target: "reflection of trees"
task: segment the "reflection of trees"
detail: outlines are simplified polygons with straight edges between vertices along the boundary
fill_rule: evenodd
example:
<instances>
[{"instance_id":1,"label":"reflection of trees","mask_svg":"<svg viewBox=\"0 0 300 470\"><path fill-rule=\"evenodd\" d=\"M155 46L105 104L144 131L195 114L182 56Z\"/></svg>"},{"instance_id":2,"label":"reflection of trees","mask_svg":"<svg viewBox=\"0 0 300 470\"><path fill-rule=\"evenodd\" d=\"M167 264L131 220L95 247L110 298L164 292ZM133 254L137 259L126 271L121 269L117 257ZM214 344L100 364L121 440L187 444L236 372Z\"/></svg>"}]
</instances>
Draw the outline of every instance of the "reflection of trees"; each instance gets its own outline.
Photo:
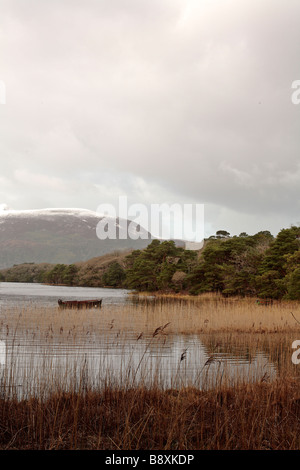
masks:
<instances>
[{"instance_id":1,"label":"reflection of trees","mask_svg":"<svg viewBox=\"0 0 300 470\"><path fill-rule=\"evenodd\" d=\"M4 366L6 362L6 342L4 340L0 340L0 366Z\"/></svg>"},{"instance_id":2,"label":"reflection of trees","mask_svg":"<svg viewBox=\"0 0 300 470\"><path fill-rule=\"evenodd\" d=\"M240 337L233 335L235 334L217 333L210 333L208 334L201 335L201 341L206 347L209 355L216 354L220 354L229 355L230 357L249 362L251 362L252 358L259 352L263 352L261 348L258 348L247 341L246 337L244 341L241 341Z\"/></svg>"},{"instance_id":3,"label":"reflection of trees","mask_svg":"<svg viewBox=\"0 0 300 470\"><path fill-rule=\"evenodd\" d=\"M237 359L250 361L258 353L263 353L266 357L276 368L279 373L290 373L294 376L300 377L300 366L296 366L292 363L291 359L293 351L291 347L292 343L296 338L296 333L276 333L260 334L222 333L212 333L210 334L201 335L201 341L207 348L209 354L228 354L232 357Z\"/></svg>"}]
</instances>

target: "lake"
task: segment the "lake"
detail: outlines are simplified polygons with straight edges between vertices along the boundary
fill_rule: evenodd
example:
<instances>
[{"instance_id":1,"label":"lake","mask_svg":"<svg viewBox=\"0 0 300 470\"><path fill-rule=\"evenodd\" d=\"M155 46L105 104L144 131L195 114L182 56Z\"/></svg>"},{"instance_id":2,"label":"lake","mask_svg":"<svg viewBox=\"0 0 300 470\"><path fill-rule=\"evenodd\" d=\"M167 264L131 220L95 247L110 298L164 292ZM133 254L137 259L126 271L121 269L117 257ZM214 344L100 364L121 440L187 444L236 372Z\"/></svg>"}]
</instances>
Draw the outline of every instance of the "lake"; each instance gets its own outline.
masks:
<instances>
[{"instance_id":1,"label":"lake","mask_svg":"<svg viewBox=\"0 0 300 470\"><path fill-rule=\"evenodd\" d=\"M119 289L80 287L56 286L40 284L26 283L14 283L2 282L0 285L0 308L9 306L20 305L25 303L29 303L35 305L39 305L56 307L58 299L78 299L103 298L103 304L111 303L115 304L121 302L125 302L129 300L128 293L130 291Z\"/></svg>"},{"instance_id":2,"label":"lake","mask_svg":"<svg viewBox=\"0 0 300 470\"><path fill-rule=\"evenodd\" d=\"M176 388L183 386L195 386L202 389L240 382L271 380L276 376L277 369L266 349L243 343L237 344L227 339L216 345L213 335L196 333L193 329L186 332L180 331L186 318L203 314L203 323L207 322L207 305L200 306L178 301L167 303L151 302L151 298L139 301L126 290L76 287L52 286L36 284L0 283L0 365L2 393L8 393L20 397L50 393L56 388L70 389L84 387L100 388L104 386L122 387L142 384L147 387ZM102 308L82 311L60 310L57 305L57 299L80 299L103 298ZM179 326L171 328L176 317Z\"/></svg>"}]
</instances>

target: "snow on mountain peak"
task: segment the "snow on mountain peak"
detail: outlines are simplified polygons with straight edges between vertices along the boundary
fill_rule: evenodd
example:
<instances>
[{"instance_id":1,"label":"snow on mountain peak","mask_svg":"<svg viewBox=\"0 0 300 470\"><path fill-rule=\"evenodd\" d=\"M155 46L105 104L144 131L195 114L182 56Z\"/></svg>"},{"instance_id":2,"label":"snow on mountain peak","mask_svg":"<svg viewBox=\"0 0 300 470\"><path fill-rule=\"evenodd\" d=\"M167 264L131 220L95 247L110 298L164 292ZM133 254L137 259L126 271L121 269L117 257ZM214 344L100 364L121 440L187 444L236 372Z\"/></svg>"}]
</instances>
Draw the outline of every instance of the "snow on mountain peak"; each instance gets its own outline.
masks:
<instances>
[{"instance_id":1,"label":"snow on mountain peak","mask_svg":"<svg viewBox=\"0 0 300 470\"><path fill-rule=\"evenodd\" d=\"M82 217L82 216L99 217L97 213L86 209L72 208L47 208L43 209L21 210L13 210L9 208L6 204L0 204L0 216L9 216L32 217L48 216L57 215L70 215Z\"/></svg>"},{"instance_id":2,"label":"snow on mountain peak","mask_svg":"<svg viewBox=\"0 0 300 470\"><path fill-rule=\"evenodd\" d=\"M0 205L0 212L8 211L11 210L7 204L3 203L1 204Z\"/></svg>"}]
</instances>

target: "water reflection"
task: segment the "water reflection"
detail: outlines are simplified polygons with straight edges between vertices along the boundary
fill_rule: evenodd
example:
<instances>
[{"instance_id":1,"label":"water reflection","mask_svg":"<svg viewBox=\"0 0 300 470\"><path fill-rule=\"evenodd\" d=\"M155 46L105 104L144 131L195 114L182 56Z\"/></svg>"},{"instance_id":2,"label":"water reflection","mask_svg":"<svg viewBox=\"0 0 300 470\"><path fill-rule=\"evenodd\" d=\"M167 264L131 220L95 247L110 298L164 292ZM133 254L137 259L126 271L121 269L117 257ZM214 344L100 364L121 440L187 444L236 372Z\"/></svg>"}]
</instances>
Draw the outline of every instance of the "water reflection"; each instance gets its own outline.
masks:
<instances>
[{"instance_id":1,"label":"water reflection","mask_svg":"<svg viewBox=\"0 0 300 470\"><path fill-rule=\"evenodd\" d=\"M276 368L264 351L253 348L249 350L246 345L236 348L231 342L227 348L215 347L210 340L210 335L203 336L194 334L173 334L153 336L149 333L138 337L137 331L144 331L139 323L141 308L151 319L154 313L160 312L163 302L154 298L138 298L130 295L127 290L55 286L47 286L39 284L0 283L0 308L1 318L0 341L0 393L11 393L20 398L32 395L40 395L59 388L68 389L88 387L100 388L106 385L120 387L142 384L146 386L158 386L165 389L186 386L194 386L204 389L226 384L231 385L241 381L272 380L276 374ZM66 330L58 323L56 334L52 333L52 322L57 314L57 298L66 299L79 299L102 298L104 307L100 316L96 315L94 319L83 317L79 320L71 318ZM7 325L10 318L10 307L15 307L16 316L20 310L26 316L29 311L28 322L20 329L16 320L15 329ZM129 322L133 324L122 328L123 305L128 303L136 305L130 312ZM118 306L113 314L120 315L115 325L110 312L112 304ZM173 302L185 311L185 299ZM56 322L68 317L68 312L64 312L64 317L56 316ZM41 307L39 315L31 306ZM77 329L72 330L74 321L77 325ZM173 301L168 299L168 306ZM133 322L137 321L134 330ZM47 311L43 307L51 307ZM69 327L69 334L65 333ZM46 329L43 322L45 318Z\"/></svg>"},{"instance_id":2,"label":"water reflection","mask_svg":"<svg viewBox=\"0 0 300 470\"><path fill-rule=\"evenodd\" d=\"M197 335L169 335L164 338L149 338L145 340L137 340L134 336L125 338L116 335L106 336L93 338L79 344L69 341L37 342L21 337L2 342L2 358L1 364L2 383L9 383L13 390L17 389L20 396L34 394L39 390L44 392L55 384L66 389L74 388L74 384L100 388L105 385L120 387L142 384L147 387L155 385L164 389L185 386L194 386L204 389L224 384L232 385L238 381L256 381L264 378L271 379L276 376L276 368L262 351L248 358L220 352L211 354Z\"/></svg>"},{"instance_id":3,"label":"water reflection","mask_svg":"<svg viewBox=\"0 0 300 470\"><path fill-rule=\"evenodd\" d=\"M129 291L124 289L118 289L83 287L57 286L29 283L24 283L2 282L0 285L0 307L15 306L22 304L40 305L53 307L56 306L59 298L63 300L66 299L74 300L79 299L90 299L103 298L103 304L117 304L127 302L132 299L128 296Z\"/></svg>"},{"instance_id":4,"label":"water reflection","mask_svg":"<svg viewBox=\"0 0 300 470\"><path fill-rule=\"evenodd\" d=\"M4 366L6 363L6 342L2 340L0 340L0 366Z\"/></svg>"}]
</instances>

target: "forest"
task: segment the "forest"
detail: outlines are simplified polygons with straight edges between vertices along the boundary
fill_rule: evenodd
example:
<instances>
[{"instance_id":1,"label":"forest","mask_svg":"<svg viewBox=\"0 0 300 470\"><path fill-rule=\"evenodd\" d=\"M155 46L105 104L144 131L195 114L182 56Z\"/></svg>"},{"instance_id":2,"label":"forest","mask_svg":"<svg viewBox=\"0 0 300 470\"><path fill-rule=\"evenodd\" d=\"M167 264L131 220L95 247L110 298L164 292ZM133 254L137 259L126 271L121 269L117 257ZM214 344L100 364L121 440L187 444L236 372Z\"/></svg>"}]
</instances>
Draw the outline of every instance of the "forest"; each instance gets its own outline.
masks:
<instances>
[{"instance_id":1,"label":"forest","mask_svg":"<svg viewBox=\"0 0 300 470\"><path fill-rule=\"evenodd\" d=\"M117 254L100 269L86 263L84 270L81 264L45 264L37 265L29 263L0 271L0 280L8 282L38 282L52 284L120 288L124 288L142 292L164 292L185 293L196 295L206 292L213 292L228 296L256 296L262 298L296 300L300 300L300 227L293 226L287 229L282 229L275 238L269 231L263 231L251 236L244 232L237 236L231 236L228 232L221 230L206 240L202 249L198 252L179 247L172 241L153 240L144 250L136 250L124 255Z\"/></svg>"}]
</instances>

